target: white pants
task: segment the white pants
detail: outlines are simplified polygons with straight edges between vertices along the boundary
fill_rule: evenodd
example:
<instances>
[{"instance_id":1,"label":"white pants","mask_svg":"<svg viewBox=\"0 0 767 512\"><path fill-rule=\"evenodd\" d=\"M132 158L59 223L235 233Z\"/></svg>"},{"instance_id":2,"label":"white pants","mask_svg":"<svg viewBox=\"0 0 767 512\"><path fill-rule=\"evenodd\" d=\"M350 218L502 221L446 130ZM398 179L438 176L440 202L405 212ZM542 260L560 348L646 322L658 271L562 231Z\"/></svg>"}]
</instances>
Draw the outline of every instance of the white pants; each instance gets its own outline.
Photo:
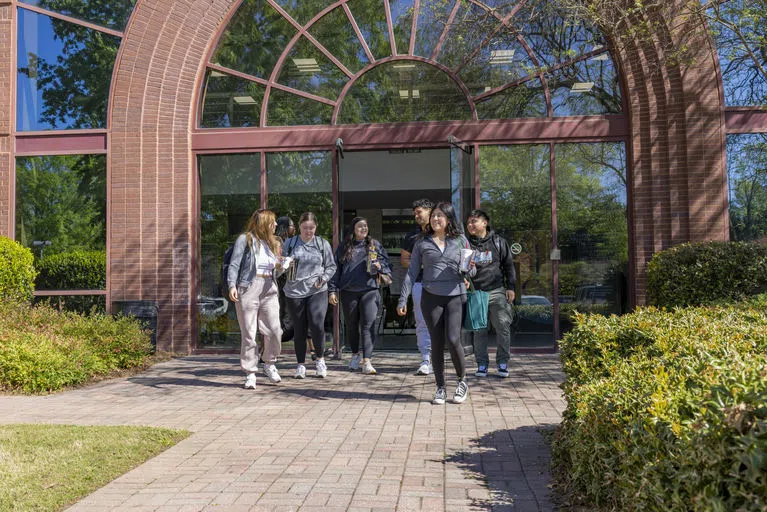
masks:
<instances>
[{"instance_id":1,"label":"white pants","mask_svg":"<svg viewBox=\"0 0 767 512\"><path fill-rule=\"evenodd\" d=\"M412 293L415 321L416 321L416 328L417 344L423 360L430 360L431 348L431 340L427 325L421 308L422 286L421 281L413 284Z\"/></svg>"},{"instance_id":2,"label":"white pants","mask_svg":"<svg viewBox=\"0 0 767 512\"><path fill-rule=\"evenodd\" d=\"M259 352L256 337L257 332L260 331L264 339L264 347L263 360L270 363L275 363L281 350L281 342L282 330L280 325L279 310L278 287L273 278L255 277L250 287L243 292L238 289L239 301L235 303L238 321L240 326L242 342L241 347L241 367L247 373L254 373L258 370Z\"/></svg>"}]
</instances>

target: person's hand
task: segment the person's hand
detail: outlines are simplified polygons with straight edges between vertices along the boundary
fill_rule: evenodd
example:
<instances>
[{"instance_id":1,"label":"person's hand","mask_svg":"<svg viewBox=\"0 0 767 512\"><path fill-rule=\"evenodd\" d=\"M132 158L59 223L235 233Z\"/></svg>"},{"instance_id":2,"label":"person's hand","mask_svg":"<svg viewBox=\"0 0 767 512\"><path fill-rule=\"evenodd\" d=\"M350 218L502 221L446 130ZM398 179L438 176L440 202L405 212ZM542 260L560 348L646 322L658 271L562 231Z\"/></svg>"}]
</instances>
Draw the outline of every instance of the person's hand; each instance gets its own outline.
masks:
<instances>
[{"instance_id":1,"label":"person's hand","mask_svg":"<svg viewBox=\"0 0 767 512\"><path fill-rule=\"evenodd\" d=\"M336 293L331 293L329 296L329 303L334 306L338 305L338 297Z\"/></svg>"},{"instance_id":2,"label":"person's hand","mask_svg":"<svg viewBox=\"0 0 767 512\"><path fill-rule=\"evenodd\" d=\"M324 279L323 278L319 278L315 284L315 288L321 288L325 283Z\"/></svg>"},{"instance_id":3,"label":"person's hand","mask_svg":"<svg viewBox=\"0 0 767 512\"><path fill-rule=\"evenodd\" d=\"M407 307L405 306L401 307L398 307L396 311L399 316L405 316L407 313Z\"/></svg>"},{"instance_id":4,"label":"person's hand","mask_svg":"<svg viewBox=\"0 0 767 512\"><path fill-rule=\"evenodd\" d=\"M238 302L239 300L238 293L236 287L233 287L229 289L229 297L232 302Z\"/></svg>"},{"instance_id":5,"label":"person's hand","mask_svg":"<svg viewBox=\"0 0 767 512\"><path fill-rule=\"evenodd\" d=\"M376 261L371 265L374 270L379 271L382 269L380 262Z\"/></svg>"},{"instance_id":6,"label":"person's hand","mask_svg":"<svg viewBox=\"0 0 767 512\"><path fill-rule=\"evenodd\" d=\"M506 290L506 299L509 304L512 304L515 298L515 292L512 290Z\"/></svg>"},{"instance_id":7,"label":"person's hand","mask_svg":"<svg viewBox=\"0 0 767 512\"><path fill-rule=\"evenodd\" d=\"M464 279L465 288L468 290L469 288L470 290L470 281L469 283L468 279Z\"/></svg>"}]
</instances>

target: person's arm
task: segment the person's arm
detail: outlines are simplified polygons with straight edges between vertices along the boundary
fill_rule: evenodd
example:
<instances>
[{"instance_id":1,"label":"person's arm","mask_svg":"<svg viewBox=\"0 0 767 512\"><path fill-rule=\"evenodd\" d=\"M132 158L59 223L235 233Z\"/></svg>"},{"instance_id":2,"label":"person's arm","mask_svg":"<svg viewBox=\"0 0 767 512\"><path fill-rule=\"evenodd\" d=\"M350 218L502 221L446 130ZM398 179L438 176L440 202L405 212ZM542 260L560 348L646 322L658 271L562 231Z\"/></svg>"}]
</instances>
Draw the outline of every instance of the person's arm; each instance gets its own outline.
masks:
<instances>
[{"instance_id":1,"label":"person's arm","mask_svg":"<svg viewBox=\"0 0 767 512\"><path fill-rule=\"evenodd\" d=\"M322 250L324 254L323 258L325 263L322 278L324 282L329 282L333 278L336 273L337 267L331 245L327 240L323 240L322 246L321 250Z\"/></svg>"},{"instance_id":2,"label":"person's arm","mask_svg":"<svg viewBox=\"0 0 767 512\"><path fill-rule=\"evenodd\" d=\"M339 289L340 281L340 277L343 271L343 263L341 262L343 243L338 246L334 256L334 261L336 265L337 269L330 281L328 283L330 293L336 293Z\"/></svg>"},{"instance_id":3,"label":"person's arm","mask_svg":"<svg viewBox=\"0 0 767 512\"><path fill-rule=\"evenodd\" d=\"M502 238L499 238L502 252L500 256L502 257L501 266L505 278L506 298L509 303L513 302L515 298L516 278L516 272L513 260L513 256L509 246L506 240Z\"/></svg>"},{"instance_id":4,"label":"person's arm","mask_svg":"<svg viewBox=\"0 0 767 512\"><path fill-rule=\"evenodd\" d=\"M247 248L247 239L245 235L240 235L236 240L234 246L227 272L227 283L229 292L229 296L232 301L236 302L238 299L236 287L242 260L244 253Z\"/></svg>"},{"instance_id":5,"label":"person's arm","mask_svg":"<svg viewBox=\"0 0 767 512\"><path fill-rule=\"evenodd\" d=\"M420 241L415 244L411 256L410 265L401 286L400 294L397 311L402 317L407 313L407 300L412 291L413 284L416 280L420 271L422 263L422 243Z\"/></svg>"},{"instance_id":6,"label":"person's arm","mask_svg":"<svg viewBox=\"0 0 767 512\"><path fill-rule=\"evenodd\" d=\"M377 241L378 253L379 257L379 261L381 265L381 268L380 272L386 274L391 274L392 272L391 262L387 252L381 243Z\"/></svg>"}]
</instances>

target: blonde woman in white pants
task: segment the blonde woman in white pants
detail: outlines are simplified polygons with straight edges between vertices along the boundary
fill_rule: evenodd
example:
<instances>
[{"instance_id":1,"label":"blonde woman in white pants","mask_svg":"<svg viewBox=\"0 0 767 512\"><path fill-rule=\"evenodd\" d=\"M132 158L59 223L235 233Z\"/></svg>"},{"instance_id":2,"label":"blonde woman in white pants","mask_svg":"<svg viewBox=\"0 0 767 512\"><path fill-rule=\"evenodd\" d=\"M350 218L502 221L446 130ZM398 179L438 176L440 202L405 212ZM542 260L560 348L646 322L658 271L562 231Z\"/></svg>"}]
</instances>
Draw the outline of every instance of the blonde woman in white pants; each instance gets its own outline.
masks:
<instances>
[{"instance_id":1,"label":"blonde woman in white pants","mask_svg":"<svg viewBox=\"0 0 767 512\"><path fill-rule=\"evenodd\" d=\"M277 358L280 353L282 330L280 325L278 288L275 277L281 272L281 246L275 235L276 222L274 212L267 210L257 210L251 217L245 232L238 237L235 243L227 275L229 298L235 303L242 341L240 362L246 377L244 388L249 389L256 389L256 374L260 357L255 334L260 331L264 340L264 348L262 357L264 374L274 383L280 382L281 378L275 365Z\"/></svg>"}]
</instances>

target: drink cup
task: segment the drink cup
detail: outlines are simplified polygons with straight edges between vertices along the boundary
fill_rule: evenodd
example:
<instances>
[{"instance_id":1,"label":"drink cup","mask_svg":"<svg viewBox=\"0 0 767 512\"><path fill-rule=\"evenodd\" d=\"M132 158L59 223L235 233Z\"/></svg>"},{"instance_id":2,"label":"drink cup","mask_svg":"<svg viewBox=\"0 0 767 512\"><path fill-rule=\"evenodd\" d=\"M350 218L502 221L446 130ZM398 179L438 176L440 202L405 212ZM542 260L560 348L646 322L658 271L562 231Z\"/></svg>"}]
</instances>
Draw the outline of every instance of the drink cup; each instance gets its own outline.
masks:
<instances>
[{"instance_id":1,"label":"drink cup","mask_svg":"<svg viewBox=\"0 0 767 512\"><path fill-rule=\"evenodd\" d=\"M473 249L461 249L460 269L465 272L469 270L471 261L474 253Z\"/></svg>"},{"instance_id":2,"label":"drink cup","mask_svg":"<svg viewBox=\"0 0 767 512\"><path fill-rule=\"evenodd\" d=\"M282 258L282 260L281 264L283 269L287 269L291 264L293 261L293 257L291 256L286 256Z\"/></svg>"}]
</instances>

